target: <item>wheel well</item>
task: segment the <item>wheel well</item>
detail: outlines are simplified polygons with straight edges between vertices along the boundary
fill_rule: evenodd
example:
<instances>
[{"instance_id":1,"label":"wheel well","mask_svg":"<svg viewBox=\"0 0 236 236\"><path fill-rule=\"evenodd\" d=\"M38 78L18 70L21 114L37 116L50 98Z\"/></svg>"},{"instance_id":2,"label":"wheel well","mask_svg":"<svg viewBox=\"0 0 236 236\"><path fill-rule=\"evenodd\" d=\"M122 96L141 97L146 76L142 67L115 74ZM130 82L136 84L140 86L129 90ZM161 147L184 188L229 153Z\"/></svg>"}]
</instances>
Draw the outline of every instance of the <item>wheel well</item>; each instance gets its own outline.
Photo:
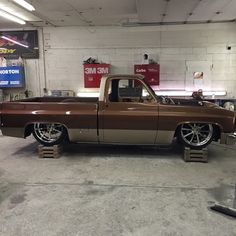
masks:
<instances>
[{"instance_id":1,"label":"wheel well","mask_svg":"<svg viewBox=\"0 0 236 236\"><path fill-rule=\"evenodd\" d=\"M214 133L214 139L212 140L217 141L220 139L221 135L221 129L218 125L214 124L213 123Z\"/></svg>"},{"instance_id":2,"label":"wheel well","mask_svg":"<svg viewBox=\"0 0 236 236\"><path fill-rule=\"evenodd\" d=\"M216 124L211 124L213 125L214 133L214 139L212 140L217 141L219 140L217 139L220 139L221 134L221 130L220 126ZM182 123L178 125L175 131L174 137L178 137L177 136L180 128L183 123Z\"/></svg>"},{"instance_id":3,"label":"wheel well","mask_svg":"<svg viewBox=\"0 0 236 236\"><path fill-rule=\"evenodd\" d=\"M27 125L26 125L24 133L24 138L25 138L31 135L33 131L34 127L34 123L32 123ZM62 124L65 129L67 138L68 138L68 131L67 127L63 124Z\"/></svg>"},{"instance_id":4,"label":"wheel well","mask_svg":"<svg viewBox=\"0 0 236 236\"><path fill-rule=\"evenodd\" d=\"M33 131L33 124L29 124L25 127L24 138L25 138L29 136L30 136Z\"/></svg>"},{"instance_id":5,"label":"wheel well","mask_svg":"<svg viewBox=\"0 0 236 236\"><path fill-rule=\"evenodd\" d=\"M179 124L175 130L174 138L175 136L176 138L180 129L181 124Z\"/></svg>"}]
</instances>

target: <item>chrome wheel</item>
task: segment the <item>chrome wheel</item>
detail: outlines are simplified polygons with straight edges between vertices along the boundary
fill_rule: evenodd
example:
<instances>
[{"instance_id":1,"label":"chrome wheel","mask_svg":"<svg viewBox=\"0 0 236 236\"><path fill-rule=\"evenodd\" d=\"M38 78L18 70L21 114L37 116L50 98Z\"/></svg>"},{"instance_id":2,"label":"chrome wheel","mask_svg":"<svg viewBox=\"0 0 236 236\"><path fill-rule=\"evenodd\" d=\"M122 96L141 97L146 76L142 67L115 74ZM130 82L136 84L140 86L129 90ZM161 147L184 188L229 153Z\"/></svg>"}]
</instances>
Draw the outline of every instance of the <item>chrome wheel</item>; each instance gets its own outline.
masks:
<instances>
[{"instance_id":1,"label":"chrome wheel","mask_svg":"<svg viewBox=\"0 0 236 236\"><path fill-rule=\"evenodd\" d=\"M183 142L188 146L192 147L196 147L200 148L205 146L209 144L212 140L213 136L213 128L212 124L194 123L190 123L186 124L182 124L180 130L180 135Z\"/></svg>"},{"instance_id":2,"label":"chrome wheel","mask_svg":"<svg viewBox=\"0 0 236 236\"><path fill-rule=\"evenodd\" d=\"M35 123L34 126L33 134L34 136L37 140L38 141L44 145L52 145L60 143L64 138L65 134L65 130L64 126L60 124L50 123Z\"/></svg>"}]
</instances>

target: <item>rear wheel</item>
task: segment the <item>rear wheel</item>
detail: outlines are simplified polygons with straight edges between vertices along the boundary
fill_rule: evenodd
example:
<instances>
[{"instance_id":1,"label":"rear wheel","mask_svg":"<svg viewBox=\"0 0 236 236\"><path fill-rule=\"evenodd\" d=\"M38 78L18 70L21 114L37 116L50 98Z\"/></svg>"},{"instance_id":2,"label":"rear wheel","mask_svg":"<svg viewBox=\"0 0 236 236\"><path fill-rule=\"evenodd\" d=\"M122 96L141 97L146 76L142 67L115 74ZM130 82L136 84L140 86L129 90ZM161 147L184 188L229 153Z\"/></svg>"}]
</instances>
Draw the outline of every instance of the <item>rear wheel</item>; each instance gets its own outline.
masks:
<instances>
[{"instance_id":1,"label":"rear wheel","mask_svg":"<svg viewBox=\"0 0 236 236\"><path fill-rule=\"evenodd\" d=\"M65 140L66 136L66 131L65 127L61 124L53 123L35 123L33 127L33 134L36 140L40 143L46 146L50 146L59 144L63 142Z\"/></svg>"},{"instance_id":2,"label":"rear wheel","mask_svg":"<svg viewBox=\"0 0 236 236\"><path fill-rule=\"evenodd\" d=\"M181 125L178 131L178 139L185 145L183 146L187 146L193 149L201 149L205 147L210 144L213 139L214 129L212 124L196 123L187 123Z\"/></svg>"}]
</instances>

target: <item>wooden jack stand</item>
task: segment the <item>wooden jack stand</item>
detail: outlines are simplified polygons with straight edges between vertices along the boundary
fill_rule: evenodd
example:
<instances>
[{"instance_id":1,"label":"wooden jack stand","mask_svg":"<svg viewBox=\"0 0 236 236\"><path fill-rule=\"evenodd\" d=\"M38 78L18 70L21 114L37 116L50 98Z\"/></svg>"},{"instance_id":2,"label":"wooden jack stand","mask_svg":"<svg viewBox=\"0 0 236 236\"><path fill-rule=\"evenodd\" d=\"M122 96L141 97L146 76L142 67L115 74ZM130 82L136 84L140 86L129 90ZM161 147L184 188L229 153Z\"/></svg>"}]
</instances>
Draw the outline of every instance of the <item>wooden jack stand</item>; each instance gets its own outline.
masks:
<instances>
[{"instance_id":1,"label":"wooden jack stand","mask_svg":"<svg viewBox=\"0 0 236 236\"><path fill-rule=\"evenodd\" d=\"M39 158L59 158L62 152L62 146L60 145L47 146L39 145L38 148Z\"/></svg>"},{"instance_id":2,"label":"wooden jack stand","mask_svg":"<svg viewBox=\"0 0 236 236\"><path fill-rule=\"evenodd\" d=\"M198 150L193 149L186 147L184 149L184 156L183 158L185 162L208 162L208 150L209 149L205 148Z\"/></svg>"}]
</instances>

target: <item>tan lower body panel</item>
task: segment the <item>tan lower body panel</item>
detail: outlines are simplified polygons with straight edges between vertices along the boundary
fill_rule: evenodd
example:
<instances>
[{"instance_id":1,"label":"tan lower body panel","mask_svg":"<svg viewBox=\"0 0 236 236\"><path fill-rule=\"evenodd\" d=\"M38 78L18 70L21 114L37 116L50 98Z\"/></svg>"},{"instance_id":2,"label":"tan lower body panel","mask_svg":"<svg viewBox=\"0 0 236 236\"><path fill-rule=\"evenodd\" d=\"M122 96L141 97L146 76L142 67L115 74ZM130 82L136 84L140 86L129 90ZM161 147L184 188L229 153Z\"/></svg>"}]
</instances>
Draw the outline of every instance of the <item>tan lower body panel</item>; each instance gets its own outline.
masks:
<instances>
[{"instance_id":1,"label":"tan lower body panel","mask_svg":"<svg viewBox=\"0 0 236 236\"><path fill-rule=\"evenodd\" d=\"M69 129L68 132L69 137L70 141L75 142L96 142L105 143L136 144L155 144L156 135L157 131L136 130L126 130L110 129L100 130L99 133L99 138L98 138L96 129Z\"/></svg>"},{"instance_id":2,"label":"tan lower body panel","mask_svg":"<svg viewBox=\"0 0 236 236\"><path fill-rule=\"evenodd\" d=\"M106 129L101 131L103 134L103 140L101 137L100 141L104 143L116 143L135 144L155 144L155 141L157 132L152 130L126 130L110 129Z\"/></svg>"},{"instance_id":3,"label":"tan lower body panel","mask_svg":"<svg viewBox=\"0 0 236 236\"><path fill-rule=\"evenodd\" d=\"M100 134L99 138L98 138L96 129L68 129L69 140L72 142L87 142L98 143L99 141L102 143L132 144L148 145L161 144L169 144L172 142L174 135L174 131L167 131L161 130L157 131L147 130L117 130L113 129L99 130ZM20 137L24 138L24 128L8 128L2 127L1 129L4 136Z\"/></svg>"},{"instance_id":4,"label":"tan lower body panel","mask_svg":"<svg viewBox=\"0 0 236 236\"><path fill-rule=\"evenodd\" d=\"M24 138L24 128L7 127L2 127L1 130L3 135L6 136L17 137Z\"/></svg>"},{"instance_id":5,"label":"tan lower body panel","mask_svg":"<svg viewBox=\"0 0 236 236\"><path fill-rule=\"evenodd\" d=\"M72 142L98 142L97 129L68 129L69 140Z\"/></svg>"},{"instance_id":6,"label":"tan lower body panel","mask_svg":"<svg viewBox=\"0 0 236 236\"><path fill-rule=\"evenodd\" d=\"M135 144L152 145L156 144L160 144L167 145L172 143L174 136L175 131L169 131L159 130L158 132L151 130L104 130L104 139L101 139L101 142L108 143L116 143Z\"/></svg>"},{"instance_id":7,"label":"tan lower body panel","mask_svg":"<svg viewBox=\"0 0 236 236\"><path fill-rule=\"evenodd\" d=\"M155 143L157 144L161 144L165 145L173 143L172 142L174 137L175 131L174 131L158 130L157 134L157 138Z\"/></svg>"}]
</instances>

